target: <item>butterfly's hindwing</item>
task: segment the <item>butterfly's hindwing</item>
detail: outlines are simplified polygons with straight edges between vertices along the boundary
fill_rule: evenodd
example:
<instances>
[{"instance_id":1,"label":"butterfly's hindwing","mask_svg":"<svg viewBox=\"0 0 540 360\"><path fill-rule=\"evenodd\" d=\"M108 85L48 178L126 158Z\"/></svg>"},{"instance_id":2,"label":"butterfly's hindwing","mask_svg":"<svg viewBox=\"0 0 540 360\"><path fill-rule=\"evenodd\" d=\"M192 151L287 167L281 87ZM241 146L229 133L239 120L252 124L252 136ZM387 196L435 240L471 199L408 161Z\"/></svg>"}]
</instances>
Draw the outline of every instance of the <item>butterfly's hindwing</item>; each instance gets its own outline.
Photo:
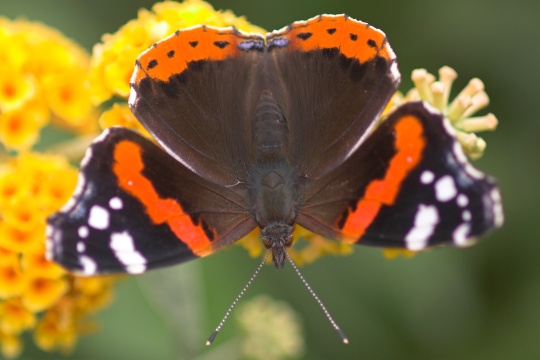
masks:
<instances>
[{"instance_id":1,"label":"butterfly's hindwing","mask_svg":"<svg viewBox=\"0 0 540 360\"><path fill-rule=\"evenodd\" d=\"M447 120L421 103L409 103L396 110L343 165L333 173L310 186L306 191L303 208L297 220L302 226L332 238L360 244L390 247L403 247L412 250L421 250L429 246L444 244L464 246L490 229L501 226L503 218L499 192L494 180L473 168L466 158Z\"/></svg>"},{"instance_id":2,"label":"butterfly's hindwing","mask_svg":"<svg viewBox=\"0 0 540 360\"><path fill-rule=\"evenodd\" d=\"M246 200L234 193L206 181L184 167L147 139L127 129L121 128L111 128L95 141L89 149L82 163L77 189L72 199L62 210L49 218L48 252L50 257L69 269L87 275L122 272L139 273L149 269L178 263L209 254L220 248L237 240L257 226L247 210Z\"/></svg>"}]
</instances>

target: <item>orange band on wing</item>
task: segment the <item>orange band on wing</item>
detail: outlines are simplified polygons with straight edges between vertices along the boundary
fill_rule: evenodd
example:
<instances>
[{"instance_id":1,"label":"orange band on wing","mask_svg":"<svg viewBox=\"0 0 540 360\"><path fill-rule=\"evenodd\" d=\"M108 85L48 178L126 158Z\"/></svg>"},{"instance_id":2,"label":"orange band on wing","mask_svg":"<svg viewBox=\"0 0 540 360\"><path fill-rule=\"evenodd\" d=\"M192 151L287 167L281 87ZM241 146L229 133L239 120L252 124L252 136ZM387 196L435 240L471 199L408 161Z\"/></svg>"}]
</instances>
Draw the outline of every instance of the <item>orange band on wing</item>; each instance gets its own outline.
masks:
<instances>
[{"instance_id":1,"label":"orange band on wing","mask_svg":"<svg viewBox=\"0 0 540 360\"><path fill-rule=\"evenodd\" d=\"M349 214L345 223L341 231L348 237L344 241L354 243L364 234L366 230L376 217L383 205L392 205L396 198L402 183L411 171L417 165L421 158L425 143L421 121L413 116L406 116L399 120L395 126L395 147L397 151L390 161L389 166L383 179L378 180L374 180L368 184L363 198L358 201L355 211Z\"/></svg>"},{"instance_id":2,"label":"orange band on wing","mask_svg":"<svg viewBox=\"0 0 540 360\"><path fill-rule=\"evenodd\" d=\"M309 51L313 50L337 48L346 58L355 58L361 63L367 62L378 56L391 60L395 57L386 40L384 33L360 21L355 20L344 15L321 15L308 20L294 23L289 27L272 34L273 37L278 37L286 34L291 41L289 48L291 50Z\"/></svg>"},{"instance_id":3,"label":"orange band on wing","mask_svg":"<svg viewBox=\"0 0 540 360\"><path fill-rule=\"evenodd\" d=\"M183 211L182 207L176 200L169 198L163 199L158 195L150 181L142 175L144 164L141 157L141 147L137 144L130 141L121 141L115 146L113 172L117 177L120 187L145 205L147 213L153 223L158 224L166 223L177 237L189 247L195 255L200 256L208 255L212 250L212 245L204 230L201 226L193 224L191 217Z\"/></svg>"},{"instance_id":4,"label":"orange band on wing","mask_svg":"<svg viewBox=\"0 0 540 360\"><path fill-rule=\"evenodd\" d=\"M189 63L204 60L218 61L237 56L240 51L238 47L238 43L248 40L263 42L262 36L255 34L246 34L240 33L232 28L216 28L209 26L200 26L179 31L155 44L139 56L132 81L137 84L147 76L163 81L168 81L170 76L181 73L188 68Z\"/></svg>"}]
</instances>

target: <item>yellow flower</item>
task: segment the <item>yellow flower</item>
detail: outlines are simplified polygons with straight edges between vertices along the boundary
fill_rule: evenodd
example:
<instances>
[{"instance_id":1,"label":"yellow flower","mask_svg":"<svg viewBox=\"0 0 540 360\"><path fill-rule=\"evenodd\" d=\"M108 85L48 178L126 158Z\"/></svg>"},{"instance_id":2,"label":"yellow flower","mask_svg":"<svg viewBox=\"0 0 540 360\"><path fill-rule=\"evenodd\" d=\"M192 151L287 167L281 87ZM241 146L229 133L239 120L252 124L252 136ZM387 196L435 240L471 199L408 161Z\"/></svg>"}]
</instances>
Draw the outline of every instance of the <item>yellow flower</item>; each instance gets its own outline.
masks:
<instances>
[{"instance_id":1,"label":"yellow flower","mask_svg":"<svg viewBox=\"0 0 540 360\"><path fill-rule=\"evenodd\" d=\"M298 316L288 304L280 301L276 301L265 295L261 295L247 301L240 306L237 312L237 318L240 324L245 331L246 335L243 339L242 344L242 354L248 358L274 360L296 358L302 355L305 347L300 320Z\"/></svg>"},{"instance_id":2,"label":"yellow flower","mask_svg":"<svg viewBox=\"0 0 540 360\"><path fill-rule=\"evenodd\" d=\"M54 171L50 172L42 181L38 189L41 209L45 214L50 214L63 206L68 198L72 195L72 189L75 188L77 180L77 172L74 168L68 167L66 163L64 167L58 168Z\"/></svg>"},{"instance_id":3,"label":"yellow flower","mask_svg":"<svg viewBox=\"0 0 540 360\"><path fill-rule=\"evenodd\" d=\"M35 229L43 218L43 214L41 212L37 203L33 201L31 193L19 198L15 198L9 205L2 207L3 220L13 228L28 233Z\"/></svg>"},{"instance_id":4,"label":"yellow flower","mask_svg":"<svg viewBox=\"0 0 540 360\"><path fill-rule=\"evenodd\" d=\"M262 236L258 227L251 232L243 238L236 243L241 246L248 251L250 257L259 257L263 253L264 249L262 241ZM268 261L270 262L270 258Z\"/></svg>"},{"instance_id":5,"label":"yellow flower","mask_svg":"<svg viewBox=\"0 0 540 360\"><path fill-rule=\"evenodd\" d=\"M68 162L65 157L31 153L23 153L0 165L0 339L4 356L15 356L21 351L22 345L19 339L7 331L20 332L34 327L34 337L37 344L44 349L59 349L67 351L73 346L79 333L84 330L81 324L85 321L88 314L106 305L111 298L113 281L109 278L97 278L90 280L94 286L80 286L88 283L80 281L56 264L45 259L45 225L47 216L61 207L71 195L75 187L77 179L77 172Z\"/></svg>"},{"instance_id":6,"label":"yellow flower","mask_svg":"<svg viewBox=\"0 0 540 360\"><path fill-rule=\"evenodd\" d=\"M0 171L0 208L4 209L8 206L13 202L15 198L18 198L27 194L30 188L26 186L21 186L22 182L29 186L30 182L29 179L22 178L17 174L10 171L4 166L3 171Z\"/></svg>"},{"instance_id":7,"label":"yellow flower","mask_svg":"<svg viewBox=\"0 0 540 360\"><path fill-rule=\"evenodd\" d=\"M80 311L94 311L102 308L112 301L113 297L112 287L120 277L118 276L107 276L103 277L83 278L74 278L73 289L74 297L73 295L74 307Z\"/></svg>"},{"instance_id":8,"label":"yellow flower","mask_svg":"<svg viewBox=\"0 0 540 360\"><path fill-rule=\"evenodd\" d=\"M65 278L55 279L50 279L43 277L36 276L38 277L29 276L25 274L28 279L26 290L24 292L21 296L22 302L25 306L25 307L34 312L42 311L50 307L58 301L69 289L67 280Z\"/></svg>"},{"instance_id":9,"label":"yellow flower","mask_svg":"<svg viewBox=\"0 0 540 360\"><path fill-rule=\"evenodd\" d=\"M7 249L2 247L0 247L0 267L5 266L12 266L18 264L19 260L19 254L16 252Z\"/></svg>"},{"instance_id":10,"label":"yellow flower","mask_svg":"<svg viewBox=\"0 0 540 360\"><path fill-rule=\"evenodd\" d=\"M36 322L36 318L34 314L25 307L18 298L13 298L0 303L0 332L12 334L18 334L25 330L34 326Z\"/></svg>"},{"instance_id":11,"label":"yellow flower","mask_svg":"<svg viewBox=\"0 0 540 360\"><path fill-rule=\"evenodd\" d=\"M129 82L133 69L133 64L140 53L159 40L171 34L176 30L196 25L203 24L221 27L231 25L245 31L261 33L265 30L250 24L242 17L238 17L229 11L217 11L209 4L200 0L187 0L181 3L170 1L161 2L154 5L152 11L140 10L137 19L132 20L122 27L116 33L104 35L101 43L94 46L90 69L90 80L92 91L92 98L95 104L100 104L115 95L126 99L129 94Z\"/></svg>"},{"instance_id":12,"label":"yellow flower","mask_svg":"<svg viewBox=\"0 0 540 360\"><path fill-rule=\"evenodd\" d=\"M37 142L41 128L47 124L52 111L56 123L65 126L69 126L78 131L91 131L96 129L95 110L90 101L90 93L87 79L88 75L89 55L80 47L66 38L57 31L38 23L21 20L11 21L1 16L0 21L0 41L2 45L0 77L0 141L9 148L17 150L27 150Z\"/></svg>"},{"instance_id":13,"label":"yellow flower","mask_svg":"<svg viewBox=\"0 0 540 360\"><path fill-rule=\"evenodd\" d=\"M25 289L27 284L27 280L20 268L18 264L11 264L9 265L0 266L0 300L8 298L19 295L23 293Z\"/></svg>"},{"instance_id":14,"label":"yellow flower","mask_svg":"<svg viewBox=\"0 0 540 360\"><path fill-rule=\"evenodd\" d=\"M39 132L45 122L42 111L31 107L23 107L18 109L5 112L0 115L0 141L9 148L17 150L25 150L30 148L39 139Z\"/></svg>"},{"instance_id":15,"label":"yellow flower","mask_svg":"<svg viewBox=\"0 0 540 360\"><path fill-rule=\"evenodd\" d=\"M33 97L36 92L36 86L34 78L26 74L22 74L14 72L10 69L3 68L3 71L0 71L0 110L3 112L14 110L19 108Z\"/></svg>"},{"instance_id":16,"label":"yellow flower","mask_svg":"<svg viewBox=\"0 0 540 360\"><path fill-rule=\"evenodd\" d=\"M98 121L99 125L102 129L108 128L112 126L120 126L129 128L133 129L146 136L150 138L152 137L149 134L139 121L138 121L129 108L127 104L121 104L115 103L111 108L103 112L100 117Z\"/></svg>"},{"instance_id":17,"label":"yellow flower","mask_svg":"<svg viewBox=\"0 0 540 360\"><path fill-rule=\"evenodd\" d=\"M48 351L59 349L65 353L70 352L75 344L77 337L77 329L72 316L73 313L70 308L69 301L65 301L63 305L51 309L46 312L40 320L34 331L34 339L37 345L42 349Z\"/></svg>"},{"instance_id":18,"label":"yellow flower","mask_svg":"<svg viewBox=\"0 0 540 360\"><path fill-rule=\"evenodd\" d=\"M12 251L22 253L34 253L43 251L44 242L45 238L44 234L45 228L44 219L42 219L42 223L31 229L22 230L16 226L8 222L0 221L0 246Z\"/></svg>"},{"instance_id":19,"label":"yellow flower","mask_svg":"<svg viewBox=\"0 0 540 360\"><path fill-rule=\"evenodd\" d=\"M0 339L1 351L4 357L10 359L18 357L22 351L22 342L18 335L13 334L9 333L4 333L0 330Z\"/></svg>"},{"instance_id":20,"label":"yellow flower","mask_svg":"<svg viewBox=\"0 0 540 360\"><path fill-rule=\"evenodd\" d=\"M22 268L26 274L30 277L35 278L40 277L48 279L58 279L63 276L66 275L66 271L62 267L55 263L51 262L47 260L44 253L40 252L41 253L27 253L23 254L22 261Z\"/></svg>"},{"instance_id":21,"label":"yellow flower","mask_svg":"<svg viewBox=\"0 0 540 360\"><path fill-rule=\"evenodd\" d=\"M63 120L67 126L82 127L92 114L94 108L90 101L90 90L86 81L87 76L86 69L80 68L72 68L65 71L60 74L49 75L43 79L43 84L46 100L54 115ZM93 124L95 130L95 121L87 121Z\"/></svg>"}]
</instances>

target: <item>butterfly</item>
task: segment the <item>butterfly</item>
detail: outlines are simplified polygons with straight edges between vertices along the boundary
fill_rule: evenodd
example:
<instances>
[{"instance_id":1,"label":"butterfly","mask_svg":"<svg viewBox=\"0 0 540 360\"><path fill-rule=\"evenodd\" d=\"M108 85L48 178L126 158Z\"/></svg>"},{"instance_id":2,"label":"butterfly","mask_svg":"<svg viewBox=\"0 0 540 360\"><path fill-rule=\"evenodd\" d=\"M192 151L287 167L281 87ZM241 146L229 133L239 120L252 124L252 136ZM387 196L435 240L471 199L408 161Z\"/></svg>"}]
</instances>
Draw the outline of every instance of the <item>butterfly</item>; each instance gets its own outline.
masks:
<instances>
[{"instance_id":1,"label":"butterfly","mask_svg":"<svg viewBox=\"0 0 540 360\"><path fill-rule=\"evenodd\" d=\"M153 45L138 57L132 78L129 106L152 136L152 140L124 127L107 128L89 147L81 163L77 187L67 205L47 219L47 256L72 271L84 275L112 273L137 273L210 255L260 228L263 244L271 253L275 268L283 268L288 248L294 243L292 232L297 224L319 235L350 244L403 248L416 251L439 245L467 246L484 233L504 223L500 194L494 179L475 169L466 158L447 119L424 102L409 102L396 109L379 125L378 120L401 80L395 55L382 31L344 15L321 15L263 35L242 32L236 29L199 26L179 31Z\"/></svg>"}]
</instances>

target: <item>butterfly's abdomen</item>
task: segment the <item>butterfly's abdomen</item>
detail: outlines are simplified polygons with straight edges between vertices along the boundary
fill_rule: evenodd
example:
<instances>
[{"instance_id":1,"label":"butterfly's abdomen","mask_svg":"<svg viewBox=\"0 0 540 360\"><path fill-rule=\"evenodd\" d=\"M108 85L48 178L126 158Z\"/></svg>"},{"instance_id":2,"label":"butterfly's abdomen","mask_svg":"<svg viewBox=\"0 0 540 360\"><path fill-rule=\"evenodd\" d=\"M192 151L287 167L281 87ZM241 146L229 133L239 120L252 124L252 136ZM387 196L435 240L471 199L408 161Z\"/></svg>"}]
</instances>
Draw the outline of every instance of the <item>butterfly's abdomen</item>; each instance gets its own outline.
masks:
<instances>
[{"instance_id":1,"label":"butterfly's abdomen","mask_svg":"<svg viewBox=\"0 0 540 360\"><path fill-rule=\"evenodd\" d=\"M287 155L289 140L289 131L287 123L282 111L270 91L264 89L260 96L256 108L254 122L254 139L256 151L256 159L252 182L252 195L255 206L256 219L262 228L273 223L285 223L291 226L296 216L295 206L296 202L296 197L294 169L289 164Z\"/></svg>"}]
</instances>

